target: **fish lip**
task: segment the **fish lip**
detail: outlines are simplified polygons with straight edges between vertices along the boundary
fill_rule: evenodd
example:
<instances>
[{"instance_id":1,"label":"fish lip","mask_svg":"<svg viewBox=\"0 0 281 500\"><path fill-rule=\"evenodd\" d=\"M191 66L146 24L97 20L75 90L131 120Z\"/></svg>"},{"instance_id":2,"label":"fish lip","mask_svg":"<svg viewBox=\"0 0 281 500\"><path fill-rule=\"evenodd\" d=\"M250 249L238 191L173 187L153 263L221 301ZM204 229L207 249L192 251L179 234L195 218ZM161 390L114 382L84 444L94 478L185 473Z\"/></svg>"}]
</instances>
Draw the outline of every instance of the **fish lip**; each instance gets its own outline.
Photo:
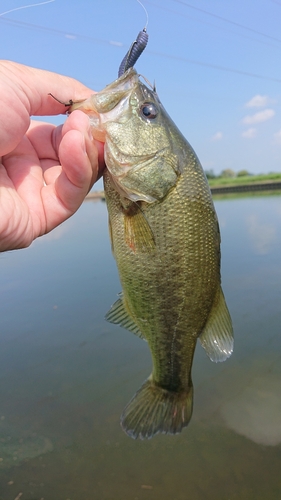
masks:
<instances>
[{"instance_id":1,"label":"fish lip","mask_svg":"<svg viewBox=\"0 0 281 500\"><path fill-rule=\"evenodd\" d=\"M122 113L122 103L126 102L134 88L137 86L139 81L137 72L133 68L129 68L121 77L108 85L101 91L91 95L89 98L83 101L75 102L72 105L69 109L69 113L77 109L82 111L89 116L91 131L93 138L103 143L106 143L106 123L115 119Z\"/></svg>"},{"instance_id":2,"label":"fish lip","mask_svg":"<svg viewBox=\"0 0 281 500\"><path fill-rule=\"evenodd\" d=\"M133 68L130 68L122 75L120 77L109 84L101 91L99 92L103 92L107 90L112 90L113 88L121 86L133 80L139 79L139 75L136 70L132 67Z\"/></svg>"},{"instance_id":3,"label":"fish lip","mask_svg":"<svg viewBox=\"0 0 281 500\"><path fill-rule=\"evenodd\" d=\"M106 130L106 123L113 121L119 121L119 117L123 115L124 108L128 107L132 93L135 92L139 100L147 100L148 102L152 99L157 101L160 104L158 97L153 88L149 89L142 83L140 82L139 75L134 68L129 68L126 72L113 82L108 85L102 90L91 96L91 101L92 115L93 119L91 124L92 128L97 130L100 132ZM149 119L145 120L149 123Z\"/></svg>"},{"instance_id":4,"label":"fish lip","mask_svg":"<svg viewBox=\"0 0 281 500\"><path fill-rule=\"evenodd\" d=\"M106 132L106 123L118 120L118 116L122 115L122 110L128 103L129 98L133 90L135 89L139 82L138 74L133 68L129 68L121 77L108 85L102 90L94 94L87 100L83 104L84 111L89 115L93 137L103 142L107 141Z\"/></svg>"},{"instance_id":5,"label":"fish lip","mask_svg":"<svg viewBox=\"0 0 281 500\"><path fill-rule=\"evenodd\" d=\"M91 103L95 111L100 114L105 114L111 111L115 107L125 98L129 95L139 82L138 73L133 69L135 68L130 68L119 78L105 87L104 89L96 93L91 96ZM111 108L109 103L106 100L106 96L116 95L116 101L113 101L113 105Z\"/></svg>"}]
</instances>

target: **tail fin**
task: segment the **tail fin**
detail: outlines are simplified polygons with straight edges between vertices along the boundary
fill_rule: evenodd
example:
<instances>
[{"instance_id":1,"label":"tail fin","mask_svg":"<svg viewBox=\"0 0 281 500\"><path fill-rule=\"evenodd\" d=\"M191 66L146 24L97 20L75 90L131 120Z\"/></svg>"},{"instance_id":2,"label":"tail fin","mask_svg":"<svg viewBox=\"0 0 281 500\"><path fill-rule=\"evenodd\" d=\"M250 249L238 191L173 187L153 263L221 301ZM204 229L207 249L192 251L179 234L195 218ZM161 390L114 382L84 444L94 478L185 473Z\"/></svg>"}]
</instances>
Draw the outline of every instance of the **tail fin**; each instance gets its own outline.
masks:
<instances>
[{"instance_id":1,"label":"tail fin","mask_svg":"<svg viewBox=\"0 0 281 500\"><path fill-rule=\"evenodd\" d=\"M128 435L134 439L147 439L152 438L156 433L173 434L180 433L182 429L188 425L192 414L193 400L193 387L191 386L188 392L184 392L178 393L169 391L155 385L152 380L148 379L137 392L125 408L121 416L121 425L123 429Z\"/></svg>"}]
</instances>

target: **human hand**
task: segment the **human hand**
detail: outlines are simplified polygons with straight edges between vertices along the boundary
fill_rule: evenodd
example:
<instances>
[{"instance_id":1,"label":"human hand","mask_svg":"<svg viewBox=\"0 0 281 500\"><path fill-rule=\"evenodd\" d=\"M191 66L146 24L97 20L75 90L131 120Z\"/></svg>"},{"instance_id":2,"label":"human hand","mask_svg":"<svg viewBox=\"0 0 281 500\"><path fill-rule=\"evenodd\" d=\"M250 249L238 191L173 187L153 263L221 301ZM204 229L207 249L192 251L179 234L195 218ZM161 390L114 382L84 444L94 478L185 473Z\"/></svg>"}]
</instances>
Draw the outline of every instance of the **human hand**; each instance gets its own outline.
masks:
<instances>
[{"instance_id":1,"label":"human hand","mask_svg":"<svg viewBox=\"0 0 281 500\"><path fill-rule=\"evenodd\" d=\"M68 77L7 61L0 61L0 236L0 251L28 247L34 239L50 231L67 219L78 209L93 184L101 175L104 165L102 144L92 139L88 118L81 110L74 111L63 125L57 127L48 123L30 120L30 116L45 116L65 113L67 108L47 94L51 93L64 102L74 101L89 97L93 92L81 83Z\"/></svg>"}]
</instances>

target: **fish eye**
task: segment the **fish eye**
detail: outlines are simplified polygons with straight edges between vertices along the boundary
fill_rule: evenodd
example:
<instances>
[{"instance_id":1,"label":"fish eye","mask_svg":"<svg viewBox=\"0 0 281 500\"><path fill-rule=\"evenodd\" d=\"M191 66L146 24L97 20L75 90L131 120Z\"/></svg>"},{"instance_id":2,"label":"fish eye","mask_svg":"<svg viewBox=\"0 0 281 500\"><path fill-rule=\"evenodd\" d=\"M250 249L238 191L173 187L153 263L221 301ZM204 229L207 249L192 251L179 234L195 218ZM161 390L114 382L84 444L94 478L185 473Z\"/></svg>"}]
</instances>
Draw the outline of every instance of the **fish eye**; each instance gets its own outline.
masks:
<instances>
[{"instance_id":1,"label":"fish eye","mask_svg":"<svg viewBox=\"0 0 281 500\"><path fill-rule=\"evenodd\" d=\"M154 103L151 103L147 102L149 103L144 103L141 107L141 112L144 117L148 119L155 119L158 114L158 110Z\"/></svg>"}]
</instances>

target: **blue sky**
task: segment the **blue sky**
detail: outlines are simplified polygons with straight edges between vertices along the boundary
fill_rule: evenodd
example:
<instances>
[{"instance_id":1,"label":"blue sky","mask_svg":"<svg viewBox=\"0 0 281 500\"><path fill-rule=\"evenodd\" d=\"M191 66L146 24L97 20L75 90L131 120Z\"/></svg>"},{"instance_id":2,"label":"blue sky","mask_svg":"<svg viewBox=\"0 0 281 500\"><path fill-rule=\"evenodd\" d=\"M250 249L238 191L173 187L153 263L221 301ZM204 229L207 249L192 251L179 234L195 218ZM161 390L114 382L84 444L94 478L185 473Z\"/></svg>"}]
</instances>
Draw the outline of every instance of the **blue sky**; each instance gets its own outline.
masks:
<instances>
[{"instance_id":1,"label":"blue sky","mask_svg":"<svg viewBox=\"0 0 281 500\"><path fill-rule=\"evenodd\" d=\"M142 0L149 14L148 32L149 36L148 46L136 65L137 70L151 81L155 80L160 99L170 115L196 151L205 170L212 169L217 173L226 168L238 171L245 168L253 173L281 171L281 0ZM78 2L66 0L56 0L51 3L31 8L22 9L0 16L0 42L2 57L32 66L62 73L76 78L95 90L99 90L116 78L120 62L131 43L146 23L146 15L137 0L82 0ZM24 0L2 0L0 4L0 14L8 10L27 5ZM55 123L63 122L64 116L51 120Z\"/></svg>"}]
</instances>

